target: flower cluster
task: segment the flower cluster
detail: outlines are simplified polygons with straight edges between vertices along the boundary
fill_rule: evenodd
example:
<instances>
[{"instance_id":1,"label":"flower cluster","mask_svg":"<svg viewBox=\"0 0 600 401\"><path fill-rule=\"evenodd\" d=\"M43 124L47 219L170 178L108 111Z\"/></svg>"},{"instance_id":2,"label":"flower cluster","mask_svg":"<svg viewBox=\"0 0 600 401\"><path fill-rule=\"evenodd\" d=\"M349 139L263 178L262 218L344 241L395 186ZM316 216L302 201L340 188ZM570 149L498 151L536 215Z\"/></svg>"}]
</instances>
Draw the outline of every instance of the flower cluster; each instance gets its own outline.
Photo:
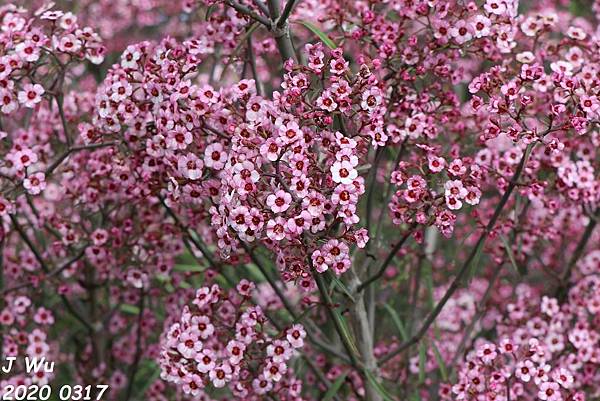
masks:
<instances>
[{"instance_id":1,"label":"flower cluster","mask_svg":"<svg viewBox=\"0 0 600 401\"><path fill-rule=\"evenodd\" d=\"M555 0L528 2L512 0L285 1L265 0L84 0L77 3L78 15L54 10L50 3L32 12L12 4L0 6L0 347L7 355L52 355L72 382L111 384L109 399L220 399L306 401L323 399L330 388L347 400L422 399L579 401L599 396L599 267L600 143L600 44L596 16ZM17 372L0 383L45 383L65 376L28 378ZM106 51L96 31L106 38Z\"/></svg>"},{"instance_id":2,"label":"flower cluster","mask_svg":"<svg viewBox=\"0 0 600 401\"><path fill-rule=\"evenodd\" d=\"M49 333L55 322L54 314L49 310L43 307L35 307L32 303L31 299L25 296L10 296L6 305L0 312L0 329L3 333L2 356L16 358L11 370L12 374L3 377L0 381L0 395L4 392L9 384L14 386L35 384L41 386L50 382L56 374L42 369L32 374L25 373L24 356L46 360L51 361L56 353L54 343L49 337ZM33 325L27 325L31 321Z\"/></svg>"},{"instance_id":3,"label":"flower cluster","mask_svg":"<svg viewBox=\"0 0 600 401\"><path fill-rule=\"evenodd\" d=\"M461 369L458 383L451 389L458 399L471 399L479 396L509 398L508 390L514 395L537 397L543 400L563 400L572 399L583 400L599 392L593 384L598 380L598 367L600 363L598 343L600 336L597 319L600 302L598 289L600 285L596 265L592 272L585 267L585 272L570 291L567 302L561 304L556 298L538 295L535 290L527 286L518 287L517 300L506 305L496 317L496 331L501 340L497 345L478 340L474 350L468 354L466 362ZM581 266L587 265L598 253L594 251L582 260Z\"/></svg>"},{"instance_id":4,"label":"flower cluster","mask_svg":"<svg viewBox=\"0 0 600 401\"><path fill-rule=\"evenodd\" d=\"M285 382L285 393L290 397L298 397L300 386L289 386L292 379L289 375L291 368L288 363L298 349L304 345L305 330L299 325L294 325L274 336L270 334L269 322L260 307L251 306L248 301L254 289L253 282L241 281L236 290L226 291L215 285L198 289L190 305L184 308L179 322L172 325L164 336L161 358L162 378L180 385L184 392L195 397L203 396L205 387L221 388L227 386L236 397L244 398L250 395L266 395L277 387L282 388L281 382Z\"/></svg>"},{"instance_id":5,"label":"flower cluster","mask_svg":"<svg viewBox=\"0 0 600 401\"><path fill-rule=\"evenodd\" d=\"M98 35L89 27L79 27L76 16L71 13L65 13L44 8L37 10L33 16L29 16L26 11L13 5L7 5L0 8L0 18L2 22L2 30L0 34L0 43L3 49L0 59L0 111L4 114L14 113L19 107L33 108L40 102L46 90L53 91L58 83L58 79L50 83L46 89L42 84L48 76L52 76L52 68L46 65L48 63L57 65L61 67L77 61L87 60L98 65L103 60L104 48ZM13 161L26 165L36 162L30 155L24 155L25 162Z\"/></svg>"},{"instance_id":6,"label":"flower cluster","mask_svg":"<svg viewBox=\"0 0 600 401\"><path fill-rule=\"evenodd\" d=\"M237 242L262 242L280 254L278 258L285 280L308 279L307 254L315 260L319 253L333 252L317 269L322 272L329 265L339 274L347 270L349 242L364 246L368 238L364 229L358 229L357 202L364 189L364 180L356 170L366 144L364 137L326 130L323 125L333 123L333 112L339 110L356 119L358 125L381 117L381 96L377 95L374 77L365 66L352 82L346 81L347 65L339 52L333 52L329 61L331 86L312 106L309 99L310 74L321 73L316 67L291 67L285 78L284 91L272 101L257 95L254 80L244 80L230 87L217 90L209 85L198 85L191 82L201 55L194 40L180 44L164 40L158 47L147 43L127 48L119 65L112 69L97 99L97 129L88 124L82 127L84 137L101 137L96 131L117 132L128 126L126 139L137 163L130 177L138 177L147 184L162 185L161 191L171 207L187 206L200 213L209 212L219 249L224 257L228 256ZM303 235L330 240L313 253L314 244L301 242ZM319 45L310 49L321 61L325 56ZM378 137L377 130L372 124L364 129L373 138ZM367 97L359 96L365 87L373 87ZM290 247L272 247L281 242L289 243Z\"/></svg>"},{"instance_id":7,"label":"flower cluster","mask_svg":"<svg viewBox=\"0 0 600 401\"><path fill-rule=\"evenodd\" d=\"M568 399L584 400L583 393L576 393L572 391L574 379L570 371L564 368L554 368L548 364L549 360L538 340L534 338L524 341L515 341L509 338L501 339L499 344L485 343L478 346L472 353L459 373L458 384L453 386L452 392L456 395L455 399L460 400L478 399L482 397L494 399L509 399L513 397L536 397L542 400L557 401Z\"/></svg>"}]
</instances>

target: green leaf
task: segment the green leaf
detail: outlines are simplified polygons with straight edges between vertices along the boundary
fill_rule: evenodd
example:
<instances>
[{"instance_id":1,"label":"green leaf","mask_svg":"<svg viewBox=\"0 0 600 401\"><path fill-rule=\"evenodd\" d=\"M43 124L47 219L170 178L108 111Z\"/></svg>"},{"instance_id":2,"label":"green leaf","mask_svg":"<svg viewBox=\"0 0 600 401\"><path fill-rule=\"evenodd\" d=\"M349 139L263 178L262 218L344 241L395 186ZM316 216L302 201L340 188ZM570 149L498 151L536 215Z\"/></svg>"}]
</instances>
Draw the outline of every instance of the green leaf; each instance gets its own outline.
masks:
<instances>
[{"instance_id":1,"label":"green leaf","mask_svg":"<svg viewBox=\"0 0 600 401\"><path fill-rule=\"evenodd\" d=\"M448 381L448 373L446 365L437 346L433 340L431 344L440 372L443 381Z\"/></svg>"},{"instance_id":2,"label":"green leaf","mask_svg":"<svg viewBox=\"0 0 600 401\"><path fill-rule=\"evenodd\" d=\"M259 282L261 282L265 280L264 276L261 272L257 265L253 263L249 263L245 265L246 267L246 271L249 275L252 281Z\"/></svg>"},{"instance_id":3,"label":"green leaf","mask_svg":"<svg viewBox=\"0 0 600 401\"><path fill-rule=\"evenodd\" d=\"M433 274L432 267L430 263L423 264L423 277L427 291L427 300L429 308L433 308L435 303L434 294Z\"/></svg>"},{"instance_id":4,"label":"green leaf","mask_svg":"<svg viewBox=\"0 0 600 401\"><path fill-rule=\"evenodd\" d=\"M503 234L499 234L499 236L502 242L510 261L512 266L516 273L520 275L520 276L524 276L526 275L526 271L521 267L517 264L513 253L512 248L509 244L507 239Z\"/></svg>"},{"instance_id":5,"label":"green leaf","mask_svg":"<svg viewBox=\"0 0 600 401\"><path fill-rule=\"evenodd\" d=\"M180 272L203 272L207 269L195 264L176 264L173 270Z\"/></svg>"},{"instance_id":6,"label":"green leaf","mask_svg":"<svg viewBox=\"0 0 600 401\"><path fill-rule=\"evenodd\" d=\"M419 373L418 380L419 384L423 383L425 381L426 371L425 373L426 364L427 350L427 346L425 342L421 342L419 346Z\"/></svg>"},{"instance_id":7,"label":"green leaf","mask_svg":"<svg viewBox=\"0 0 600 401\"><path fill-rule=\"evenodd\" d=\"M350 300L354 303L356 302L350 291L346 286L334 273L329 273L330 277L332 281Z\"/></svg>"},{"instance_id":8,"label":"green leaf","mask_svg":"<svg viewBox=\"0 0 600 401\"><path fill-rule=\"evenodd\" d=\"M387 302L383 306L390 315L394 324L398 330L403 341L407 341L408 339L408 334L405 327L397 313Z\"/></svg>"},{"instance_id":9,"label":"green leaf","mask_svg":"<svg viewBox=\"0 0 600 401\"><path fill-rule=\"evenodd\" d=\"M469 267L469 271L466 280L467 283L470 283L472 279L475 275L477 272L479 265L480 260L483 253L483 249L484 247L485 241L481 241L476 250L476 253Z\"/></svg>"},{"instance_id":10,"label":"green leaf","mask_svg":"<svg viewBox=\"0 0 600 401\"><path fill-rule=\"evenodd\" d=\"M307 21L302 20L297 22L302 25L319 37L320 40L331 49L333 49L337 48L337 44L324 33L313 24Z\"/></svg>"},{"instance_id":11,"label":"green leaf","mask_svg":"<svg viewBox=\"0 0 600 401\"><path fill-rule=\"evenodd\" d=\"M209 6L206 11L205 17L205 21L208 21L213 12L218 8L216 4L212 4L214 5Z\"/></svg>"},{"instance_id":12,"label":"green leaf","mask_svg":"<svg viewBox=\"0 0 600 401\"><path fill-rule=\"evenodd\" d=\"M360 355L358 350L354 342L351 334L346 322L344 318L337 309L333 308L332 307L332 311L336 319L340 324L340 326L342 333L340 333L345 339L347 343L351 349L350 351L354 353L354 355Z\"/></svg>"},{"instance_id":13,"label":"green leaf","mask_svg":"<svg viewBox=\"0 0 600 401\"><path fill-rule=\"evenodd\" d=\"M368 380L373 386L375 390L385 401L395 401L383 386L371 372L367 370L365 370L365 374Z\"/></svg>"},{"instance_id":14,"label":"green leaf","mask_svg":"<svg viewBox=\"0 0 600 401\"><path fill-rule=\"evenodd\" d=\"M141 379L135 380L140 382L139 387L140 387L139 391L143 393L147 390L150 386L160 375L161 370L157 363L150 361L145 361L142 363L140 363L139 373L135 376Z\"/></svg>"},{"instance_id":15,"label":"green leaf","mask_svg":"<svg viewBox=\"0 0 600 401\"><path fill-rule=\"evenodd\" d=\"M293 323L300 323L315 307L319 304L315 303L314 303L303 311L303 312L294 319Z\"/></svg>"},{"instance_id":16,"label":"green leaf","mask_svg":"<svg viewBox=\"0 0 600 401\"><path fill-rule=\"evenodd\" d=\"M137 306L129 304L124 304L120 305L120 310L125 313L136 315L138 315L140 312L139 308Z\"/></svg>"},{"instance_id":17,"label":"green leaf","mask_svg":"<svg viewBox=\"0 0 600 401\"><path fill-rule=\"evenodd\" d=\"M332 384L329 388L324 396L321 401L328 401L332 400L335 395L336 395L343 384L349 372L350 371L347 371L339 376Z\"/></svg>"}]
</instances>

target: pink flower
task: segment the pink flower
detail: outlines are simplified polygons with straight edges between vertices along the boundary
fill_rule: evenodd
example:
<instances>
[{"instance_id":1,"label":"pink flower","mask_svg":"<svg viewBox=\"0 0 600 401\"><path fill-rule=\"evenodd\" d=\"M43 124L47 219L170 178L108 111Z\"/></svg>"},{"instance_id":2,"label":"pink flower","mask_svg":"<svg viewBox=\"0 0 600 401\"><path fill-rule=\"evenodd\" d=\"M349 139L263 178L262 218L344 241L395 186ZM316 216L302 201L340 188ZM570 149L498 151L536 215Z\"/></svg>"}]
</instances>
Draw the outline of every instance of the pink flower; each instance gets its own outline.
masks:
<instances>
[{"instance_id":1,"label":"pink flower","mask_svg":"<svg viewBox=\"0 0 600 401\"><path fill-rule=\"evenodd\" d=\"M446 162L444 158L433 156L435 155L429 155L428 158L428 166L431 171L431 172L436 173L440 172L444 169L446 165Z\"/></svg>"},{"instance_id":2,"label":"pink flower","mask_svg":"<svg viewBox=\"0 0 600 401\"><path fill-rule=\"evenodd\" d=\"M287 224L286 220L281 217L276 217L275 219L271 219L267 221L267 237L274 241L279 241L285 239L285 232Z\"/></svg>"},{"instance_id":3,"label":"pink flower","mask_svg":"<svg viewBox=\"0 0 600 401\"><path fill-rule=\"evenodd\" d=\"M446 195L445 198L446 204L449 209L453 210L457 210L461 208L463 204L462 203L460 199L453 196Z\"/></svg>"},{"instance_id":4,"label":"pink flower","mask_svg":"<svg viewBox=\"0 0 600 401\"><path fill-rule=\"evenodd\" d=\"M9 114L18 108L18 103L12 91L5 89L0 87L0 99L1 111L5 114Z\"/></svg>"},{"instance_id":5,"label":"pink flower","mask_svg":"<svg viewBox=\"0 0 600 401\"><path fill-rule=\"evenodd\" d=\"M21 59L27 62L34 62L38 60L40 56L40 48L33 42L29 40L20 43L16 46L15 50Z\"/></svg>"},{"instance_id":6,"label":"pink flower","mask_svg":"<svg viewBox=\"0 0 600 401\"><path fill-rule=\"evenodd\" d=\"M32 108L42 100L42 96L45 92L44 88L38 84L26 84L23 86L23 90L18 93L18 99L21 104L28 108Z\"/></svg>"},{"instance_id":7,"label":"pink flower","mask_svg":"<svg viewBox=\"0 0 600 401\"><path fill-rule=\"evenodd\" d=\"M479 38L485 37L490 35L490 28L492 24L489 18L485 17L484 15L478 14L471 21L472 26L474 31L474 37Z\"/></svg>"},{"instance_id":8,"label":"pink flower","mask_svg":"<svg viewBox=\"0 0 600 401\"><path fill-rule=\"evenodd\" d=\"M265 379L270 380L276 382L280 381L287 370L287 365L284 363L280 363L273 361L269 361L263 371L263 376L264 374Z\"/></svg>"},{"instance_id":9,"label":"pink flower","mask_svg":"<svg viewBox=\"0 0 600 401\"><path fill-rule=\"evenodd\" d=\"M200 341L199 336L192 331L188 330L182 332L178 340L177 350L184 358L189 359L195 359L197 355L203 348L203 343Z\"/></svg>"},{"instance_id":10,"label":"pink flower","mask_svg":"<svg viewBox=\"0 0 600 401\"><path fill-rule=\"evenodd\" d=\"M553 371L552 374L552 379L566 389L570 389L574 383L574 378L572 374L568 370L564 368L560 368Z\"/></svg>"},{"instance_id":11,"label":"pink flower","mask_svg":"<svg viewBox=\"0 0 600 401\"><path fill-rule=\"evenodd\" d=\"M195 333L203 340L205 340L212 336L215 331L213 324L211 322L209 317L205 316L193 316L190 322L191 327L190 329Z\"/></svg>"},{"instance_id":12,"label":"pink flower","mask_svg":"<svg viewBox=\"0 0 600 401\"><path fill-rule=\"evenodd\" d=\"M216 364L216 355L212 350L204 348L201 352L196 354L195 359L197 363L196 368L202 373L208 373L215 368Z\"/></svg>"},{"instance_id":13,"label":"pink flower","mask_svg":"<svg viewBox=\"0 0 600 401\"><path fill-rule=\"evenodd\" d=\"M324 91L320 97L316 99L316 105L320 108L327 111L332 112L336 110L338 106L338 105L335 101L334 97L332 95L329 91Z\"/></svg>"},{"instance_id":14,"label":"pink flower","mask_svg":"<svg viewBox=\"0 0 600 401\"><path fill-rule=\"evenodd\" d=\"M190 153L191 154L180 156L177 161L178 165L178 169L181 174L186 178L193 180L198 180L202 175L203 161L195 155Z\"/></svg>"},{"instance_id":15,"label":"pink flower","mask_svg":"<svg viewBox=\"0 0 600 401\"><path fill-rule=\"evenodd\" d=\"M232 379L232 369L228 362L223 362L209 371L209 377L212 383L216 388L220 388L224 387L226 383Z\"/></svg>"},{"instance_id":16,"label":"pink flower","mask_svg":"<svg viewBox=\"0 0 600 401\"><path fill-rule=\"evenodd\" d=\"M383 99L380 91L377 87L373 87L362 93L361 109L371 112L377 109L378 106L382 103Z\"/></svg>"},{"instance_id":17,"label":"pink flower","mask_svg":"<svg viewBox=\"0 0 600 401\"><path fill-rule=\"evenodd\" d=\"M34 321L39 324L44 325L50 325L54 324L54 317L51 311L43 307L40 307L37 311L34 317Z\"/></svg>"},{"instance_id":18,"label":"pink flower","mask_svg":"<svg viewBox=\"0 0 600 401\"><path fill-rule=\"evenodd\" d=\"M235 340L231 340L227 345L227 349L229 356L229 362L233 365L238 365L243 358L245 349L246 349L246 345L243 343ZM267 346L272 348L272 345Z\"/></svg>"},{"instance_id":19,"label":"pink flower","mask_svg":"<svg viewBox=\"0 0 600 401\"><path fill-rule=\"evenodd\" d=\"M472 39L473 37L473 28L469 23L464 20L458 20L455 24L450 27L449 32L450 34L458 44L462 44Z\"/></svg>"},{"instance_id":20,"label":"pink flower","mask_svg":"<svg viewBox=\"0 0 600 401\"><path fill-rule=\"evenodd\" d=\"M288 209L290 205L292 200L292 196L288 193L282 190L278 190L277 192L268 196L266 200L266 204L270 207L273 213L280 213L284 212Z\"/></svg>"},{"instance_id":21,"label":"pink flower","mask_svg":"<svg viewBox=\"0 0 600 401\"><path fill-rule=\"evenodd\" d=\"M282 144L288 144L286 145L292 144L299 140L304 136L297 122L291 121L286 124L279 126L279 138Z\"/></svg>"},{"instance_id":22,"label":"pink flower","mask_svg":"<svg viewBox=\"0 0 600 401\"><path fill-rule=\"evenodd\" d=\"M82 46L82 42L78 39L74 36L76 35L68 34L63 36L58 39L57 40L55 36L54 44L55 48L61 52L70 53L76 53L80 50Z\"/></svg>"},{"instance_id":23,"label":"pink flower","mask_svg":"<svg viewBox=\"0 0 600 401\"><path fill-rule=\"evenodd\" d=\"M332 165L331 170L332 178L334 182L338 183L347 184L351 184L353 180L358 177L358 173L350 162L346 161L336 162Z\"/></svg>"},{"instance_id":24,"label":"pink flower","mask_svg":"<svg viewBox=\"0 0 600 401\"><path fill-rule=\"evenodd\" d=\"M562 396L560 392L560 387L558 383L554 382L545 382L540 385L538 395L539 399L546 401L558 401L562 400Z\"/></svg>"},{"instance_id":25,"label":"pink flower","mask_svg":"<svg viewBox=\"0 0 600 401\"><path fill-rule=\"evenodd\" d=\"M465 174L467 170L466 166L464 166L462 160L458 159L455 159L450 163L448 167L448 171L451 175L456 176L461 176Z\"/></svg>"},{"instance_id":26,"label":"pink flower","mask_svg":"<svg viewBox=\"0 0 600 401\"><path fill-rule=\"evenodd\" d=\"M306 336L306 332L304 330L303 326L295 323L292 327L287 330L286 338L293 348L302 348L304 345L304 341L303 341Z\"/></svg>"},{"instance_id":27,"label":"pink flower","mask_svg":"<svg viewBox=\"0 0 600 401\"><path fill-rule=\"evenodd\" d=\"M41 193L46 187L45 174L42 172L38 172L24 179L23 183L23 187L32 195L37 195Z\"/></svg>"},{"instance_id":28,"label":"pink flower","mask_svg":"<svg viewBox=\"0 0 600 401\"><path fill-rule=\"evenodd\" d=\"M273 343L267 346L267 355L272 358L273 361L277 363L281 363L286 361L290 359L292 355L292 349L289 342L280 340L275 340Z\"/></svg>"},{"instance_id":29,"label":"pink flower","mask_svg":"<svg viewBox=\"0 0 600 401\"><path fill-rule=\"evenodd\" d=\"M486 0L485 4L484 5L484 9L489 13L497 15L501 15L505 13L507 9L506 6L506 2L503 0Z\"/></svg>"},{"instance_id":30,"label":"pink flower","mask_svg":"<svg viewBox=\"0 0 600 401\"><path fill-rule=\"evenodd\" d=\"M497 354L495 345L491 343L486 343L478 348L477 351L477 356L482 359L482 360L485 364L489 364L493 362L498 354Z\"/></svg>"},{"instance_id":31,"label":"pink flower","mask_svg":"<svg viewBox=\"0 0 600 401\"><path fill-rule=\"evenodd\" d=\"M515 352L516 352L518 347L510 339L505 337L500 342L499 351L502 353L507 354L511 354Z\"/></svg>"},{"instance_id":32,"label":"pink flower","mask_svg":"<svg viewBox=\"0 0 600 401\"><path fill-rule=\"evenodd\" d=\"M14 155L14 159L15 167L20 170L28 167L33 164L34 164L38 161L38 157L36 153L26 148L18 151Z\"/></svg>"},{"instance_id":33,"label":"pink flower","mask_svg":"<svg viewBox=\"0 0 600 401\"><path fill-rule=\"evenodd\" d=\"M515 374L517 378L526 383L530 381L533 376L536 372L534 364L529 360L525 360L517 363L515 370Z\"/></svg>"},{"instance_id":34,"label":"pink flower","mask_svg":"<svg viewBox=\"0 0 600 401\"><path fill-rule=\"evenodd\" d=\"M223 169L227 160L227 153L223 150L223 146L219 142L213 143L207 146L204 152L204 162L205 166L217 170Z\"/></svg>"},{"instance_id":35,"label":"pink flower","mask_svg":"<svg viewBox=\"0 0 600 401\"><path fill-rule=\"evenodd\" d=\"M543 363L541 363L537 368L534 377L534 382L538 385L549 380L549 373L551 368L549 364Z\"/></svg>"},{"instance_id":36,"label":"pink flower","mask_svg":"<svg viewBox=\"0 0 600 401\"><path fill-rule=\"evenodd\" d=\"M312 263L315 268L317 272L322 273L328 270L329 266L327 260L320 250L316 250L312 253L311 257Z\"/></svg>"},{"instance_id":37,"label":"pink flower","mask_svg":"<svg viewBox=\"0 0 600 401\"><path fill-rule=\"evenodd\" d=\"M471 205L475 205L479 204L481 196L481 192L480 189L474 186L468 186L466 189L467 193L464 197L465 202Z\"/></svg>"},{"instance_id":38,"label":"pink flower","mask_svg":"<svg viewBox=\"0 0 600 401\"><path fill-rule=\"evenodd\" d=\"M166 140L166 144L168 149L175 150L184 150L192 143L193 139L192 133L182 126L177 126L174 130L170 130L167 135Z\"/></svg>"},{"instance_id":39,"label":"pink flower","mask_svg":"<svg viewBox=\"0 0 600 401\"><path fill-rule=\"evenodd\" d=\"M260 150L261 154L266 155L266 157L269 161L274 162L278 160L281 147L278 143L279 137L277 140L270 138L262 145L261 144Z\"/></svg>"},{"instance_id":40,"label":"pink flower","mask_svg":"<svg viewBox=\"0 0 600 401\"><path fill-rule=\"evenodd\" d=\"M293 235L300 235L305 230L309 229L312 221L312 217L306 210L302 210L300 214L288 219L286 226L287 231Z\"/></svg>"}]
</instances>

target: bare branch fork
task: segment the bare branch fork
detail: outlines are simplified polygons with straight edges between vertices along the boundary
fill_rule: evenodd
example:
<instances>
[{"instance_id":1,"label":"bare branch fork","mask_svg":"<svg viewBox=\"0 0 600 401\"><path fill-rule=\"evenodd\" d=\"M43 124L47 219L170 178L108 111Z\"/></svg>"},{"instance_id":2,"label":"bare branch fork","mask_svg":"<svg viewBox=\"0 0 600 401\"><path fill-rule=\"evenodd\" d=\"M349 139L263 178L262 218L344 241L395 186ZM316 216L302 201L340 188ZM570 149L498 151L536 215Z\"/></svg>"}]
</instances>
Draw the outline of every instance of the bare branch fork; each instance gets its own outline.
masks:
<instances>
[{"instance_id":1,"label":"bare branch fork","mask_svg":"<svg viewBox=\"0 0 600 401\"><path fill-rule=\"evenodd\" d=\"M233 8L240 13L249 17L263 25L272 33L276 41L279 52L284 62L290 59L297 61L295 50L292 41L288 21L289 17L299 0L288 0L282 13L279 0L267 0L266 8L260 0L253 1L261 11L266 14L267 10L270 18L261 15L234 0L226 0L226 4Z\"/></svg>"},{"instance_id":2,"label":"bare branch fork","mask_svg":"<svg viewBox=\"0 0 600 401\"><path fill-rule=\"evenodd\" d=\"M23 228L18 221L18 219L15 215L11 214L9 216L12 223L19 235L34 255L34 256L46 274L51 274L52 270L42 256L41 252L36 247ZM60 297L63 304L71 315L83 325L93 338L95 331L91 323L86 320L73 306L65 295L61 293Z\"/></svg>"}]
</instances>

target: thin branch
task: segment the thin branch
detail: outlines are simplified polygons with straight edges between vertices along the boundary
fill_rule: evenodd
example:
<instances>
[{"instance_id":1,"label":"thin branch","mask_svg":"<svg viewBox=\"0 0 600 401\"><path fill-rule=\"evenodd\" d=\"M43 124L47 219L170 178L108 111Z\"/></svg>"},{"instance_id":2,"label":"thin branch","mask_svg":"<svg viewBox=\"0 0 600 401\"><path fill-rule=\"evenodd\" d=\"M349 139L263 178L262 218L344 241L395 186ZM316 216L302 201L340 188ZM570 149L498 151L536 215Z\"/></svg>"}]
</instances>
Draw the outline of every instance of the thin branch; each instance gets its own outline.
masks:
<instances>
[{"instance_id":1,"label":"thin branch","mask_svg":"<svg viewBox=\"0 0 600 401\"><path fill-rule=\"evenodd\" d=\"M290 28L287 19L280 19L280 4L279 0L267 0L267 4L271 17L271 24L270 29L276 41L277 46L283 62L285 62L290 59L297 62L296 52L292 42Z\"/></svg>"},{"instance_id":2,"label":"thin branch","mask_svg":"<svg viewBox=\"0 0 600 401\"><path fill-rule=\"evenodd\" d=\"M218 266L208 250L203 243L194 237L189 231L188 227L186 227L172 209L168 206L163 198L159 196L159 200L163 206L166 210L170 217L172 217L176 224L183 232L188 238L204 256L211 266L216 267Z\"/></svg>"},{"instance_id":3,"label":"thin branch","mask_svg":"<svg viewBox=\"0 0 600 401\"><path fill-rule=\"evenodd\" d=\"M72 144L72 138L70 137L67 125L67 121L64 113L63 102L64 99L62 93L55 96L56 101L63 129L67 144L69 145L69 148Z\"/></svg>"},{"instance_id":4,"label":"thin branch","mask_svg":"<svg viewBox=\"0 0 600 401\"><path fill-rule=\"evenodd\" d=\"M46 275L45 279L51 278L56 276L68 268L73 264L79 260L85 255L85 251L88 247L83 247L74 257L67 261L62 265ZM6 289L2 291L2 296L12 292L25 288L29 287L34 284L30 282L22 283Z\"/></svg>"},{"instance_id":5,"label":"thin branch","mask_svg":"<svg viewBox=\"0 0 600 401\"><path fill-rule=\"evenodd\" d=\"M573 267L575 266L577 262L581 257L585 249L585 248L591 237L597 224L598 218L600 215L600 208L598 208L594 216L590 217L590 220L587 225L584 232L577 245L575 250L572 255L569 261L565 270L561 276L562 287L566 287L568 286Z\"/></svg>"},{"instance_id":6,"label":"thin branch","mask_svg":"<svg viewBox=\"0 0 600 401\"><path fill-rule=\"evenodd\" d=\"M267 281L286 309L295 321L298 321L300 317L288 299L283 293L275 281L268 273L266 269L251 249L242 241L238 237L238 240L242 247ZM307 330L307 334L311 342L333 355L347 362L349 362L348 358L334 348L320 340L312 334L312 330L322 333L320 329L311 322L307 322L311 330Z\"/></svg>"},{"instance_id":7,"label":"thin branch","mask_svg":"<svg viewBox=\"0 0 600 401\"><path fill-rule=\"evenodd\" d=\"M465 329L457 350L454 355L449 366L452 372L455 368L458 360L464 351L467 342L475 326L486 311L485 306L491 295L492 291L502 269L502 264L499 264L494 271L482 299L478 301L479 307L476 314Z\"/></svg>"},{"instance_id":8,"label":"thin branch","mask_svg":"<svg viewBox=\"0 0 600 401\"><path fill-rule=\"evenodd\" d=\"M59 167L66 158L75 152L87 150L92 150L116 145L116 142L105 142L103 143L92 144L86 145L74 146L69 148L56 159L51 165L47 167L44 173L46 177L53 173L55 169Z\"/></svg>"},{"instance_id":9,"label":"thin branch","mask_svg":"<svg viewBox=\"0 0 600 401\"><path fill-rule=\"evenodd\" d=\"M385 363L413 345L418 343L427 332L429 328L436 319L448 301L461 284L463 278L468 271L480 248L484 243L487 237L494 227L518 182L524 169L526 163L535 143L532 143L527 147L505 192L495 209L494 213L472 250L446 292L433 310L428 316L418 332L408 340L399 345L397 349L389 353L381 359L381 363Z\"/></svg>"},{"instance_id":10,"label":"thin branch","mask_svg":"<svg viewBox=\"0 0 600 401\"><path fill-rule=\"evenodd\" d=\"M267 16L270 16L269 11L265 3L261 0L253 0L253 2L261 11L261 12Z\"/></svg>"},{"instance_id":11,"label":"thin branch","mask_svg":"<svg viewBox=\"0 0 600 401\"><path fill-rule=\"evenodd\" d=\"M280 4L279 0L266 0L269 13L271 17L271 20L274 21L278 20L280 15Z\"/></svg>"},{"instance_id":12,"label":"thin branch","mask_svg":"<svg viewBox=\"0 0 600 401\"><path fill-rule=\"evenodd\" d=\"M283 28L297 3L300 1L298 0L288 0L281 15L280 16L277 21L276 24L278 28Z\"/></svg>"},{"instance_id":13,"label":"thin branch","mask_svg":"<svg viewBox=\"0 0 600 401\"><path fill-rule=\"evenodd\" d=\"M264 91L262 87L262 84L259 78L257 69L256 64L256 59L254 51L252 44L251 35L247 41L247 53L248 59L251 69L257 92L258 96L264 96Z\"/></svg>"},{"instance_id":14,"label":"thin branch","mask_svg":"<svg viewBox=\"0 0 600 401\"><path fill-rule=\"evenodd\" d=\"M368 287L370 284L374 282L380 278L384 275L385 271L392 261L397 253L412 233L417 224L413 223L406 233L394 247L388 255L376 273L367 279L357 287L357 292L361 291Z\"/></svg>"},{"instance_id":15,"label":"thin branch","mask_svg":"<svg viewBox=\"0 0 600 401\"><path fill-rule=\"evenodd\" d=\"M236 2L232 0L227 0L226 3L240 13L245 15L255 20L260 23L269 28L271 27L271 22L267 18L256 13L249 8Z\"/></svg>"},{"instance_id":16,"label":"thin branch","mask_svg":"<svg viewBox=\"0 0 600 401\"><path fill-rule=\"evenodd\" d=\"M40 264L45 273L49 273L51 270L39 251L35 246L22 227L19 223L16 216L10 213L10 218L13 225L22 239L34 255L36 259ZM61 293L60 297L63 304L67 309L79 322L83 324L92 336L94 335L94 330L91 324L85 320L85 319L71 304L67 297Z\"/></svg>"},{"instance_id":17,"label":"thin branch","mask_svg":"<svg viewBox=\"0 0 600 401\"><path fill-rule=\"evenodd\" d=\"M93 150L106 147L117 145L117 142L103 142L101 143L89 144L87 145L73 146L69 149L73 152L88 150Z\"/></svg>"},{"instance_id":18,"label":"thin branch","mask_svg":"<svg viewBox=\"0 0 600 401\"><path fill-rule=\"evenodd\" d=\"M49 273L51 270L48 266L46 262L43 258L40 252L39 252L18 221L16 216L10 213L9 216L13 225L20 236L34 255L35 258L43 269L45 273Z\"/></svg>"},{"instance_id":19,"label":"thin branch","mask_svg":"<svg viewBox=\"0 0 600 401\"><path fill-rule=\"evenodd\" d=\"M290 314L295 321L298 317L298 315L291 304L288 299L283 293L277 284L274 280L268 273L265 268L262 264L258 259L254 253L243 241L239 240L242 247L245 251L250 257L253 263L256 265L270 285L286 309Z\"/></svg>"}]
</instances>

